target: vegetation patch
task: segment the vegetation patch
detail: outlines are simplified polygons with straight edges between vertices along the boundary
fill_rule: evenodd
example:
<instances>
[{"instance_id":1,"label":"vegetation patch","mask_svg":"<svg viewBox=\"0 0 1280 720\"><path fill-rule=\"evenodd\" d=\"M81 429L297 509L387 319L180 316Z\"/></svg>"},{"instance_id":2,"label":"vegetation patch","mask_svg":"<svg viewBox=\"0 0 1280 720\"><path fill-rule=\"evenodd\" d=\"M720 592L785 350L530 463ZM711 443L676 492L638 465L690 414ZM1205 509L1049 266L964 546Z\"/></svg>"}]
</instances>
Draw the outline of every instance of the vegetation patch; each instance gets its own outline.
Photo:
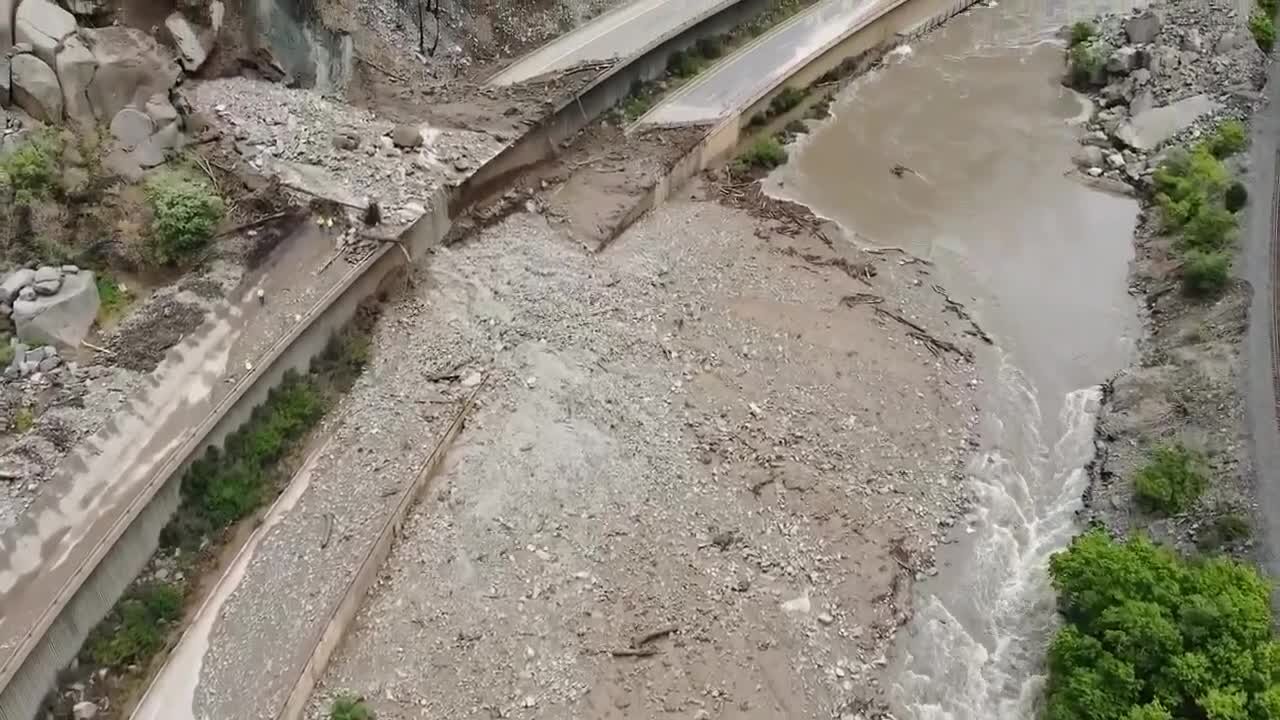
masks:
<instances>
[{"instance_id":1,"label":"vegetation patch","mask_svg":"<svg viewBox=\"0 0 1280 720\"><path fill-rule=\"evenodd\" d=\"M128 295L122 287L120 283L110 272L104 270L96 272L95 281L99 297L99 308L97 316L98 325L102 326L121 316L130 303Z\"/></svg>"},{"instance_id":2,"label":"vegetation patch","mask_svg":"<svg viewBox=\"0 0 1280 720\"><path fill-rule=\"evenodd\" d=\"M1104 71L1107 58L1111 51L1110 47L1094 38L1073 44L1068 52L1068 77L1072 86L1078 89L1084 89L1105 84L1106 76Z\"/></svg>"},{"instance_id":3,"label":"vegetation patch","mask_svg":"<svg viewBox=\"0 0 1280 720\"><path fill-rule=\"evenodd\" d=\"M1269 585L1253 567L1225 558L1188 561L1142 537L1116 543L1102 530L1093 530L1075 539L1069 548L1050 559L1050 573L1065 623L1050 646L1046 718L1052 720L1171 720L1178 718L1201 720L1269 720L1280 716L1280 643L1273 640Z\"/></svg>"},{"instance_id":4,"label":"vegetation patch","mask_svg":"<svg viewBox=\"0 0 1280 720\"><path fill-rule=\"evenodd\" d=\"M119 667L145 662L165 645L166 630L181 616L185 588L177 583L147 582L132 587L107 616L91 633L85 644L85 652L98 666Z\"/></svg>"},{"instance_id":5,"label":"vegetation patch","mask_svg":"<svg viewBox=\"0 0 1280 720\"><path fill-rule=\"evenodd\" d=\"M1200 531L1197 540L1197 546L1203 551L1210 551L1241 542L1248 539L1252 533L1251 523L1246 515L1236 512L1224 512L1217 515L1211 523Z\"/></svg>"},{"instance_id":6,"label":"vegetation patch","mask_svg":"<svg viewBox=\"0 0 1280 720\"><path fill-rule=\"evenodd\" d=\"M332 702L328 716L330 720L375 720L375 715L362 698L351 694L341 694Z\"/></svg>"},{"instance_id":7,"label":"vegetation patch","mask_svg":"<svg viewBox=\"0 0 1280 720\"><path fill-rule=\"evenodd\" d=\"M1233 179L1223 160L1243 150L1247 145L1247 130L1242 122L1232 120L1222 123L1212 134L1190 149L1174 151L1154 173L1155 201L1166 229L1176 235L1175 249L1182 263L1182 276L1185 289L1191 294L1209 296L1218 294L1230 281L1230 249L1234 246L1238 228L1237 212L1244 207L1248 196L1243 184Z\"/></svg>"},{"instance_id":8,"label":"vegetation patch","mask_svg":"<svg viewBox=\"0 0 1280 720\"><path fill-rule=\"evenodd\" d=\"M734 164L735 171L746 173L756 170L771 170L787 162L788 158L788 153L776 136L770 135L759 138L746 149L737 159Z\"/></svg>"},{"instance_id":9,"label":"vegetation patch","mask_svg":"<svg viewBox=\"0 0 1280 720\"><path fill-rule=\"evenodd\" d=\"M1135 478L1135 492L1140 503L1151 511L1172 515L1187 511L1207 488L1209 473L1203 455L1180 444L1172 444L1155 448L1151 453L1149 460L1138 472Z\"/></svg>"},{"instance_id":10,"label":"vegetation patch","mask_svg":"<svg viewBox=\"0 0 1280 720\"><path fill-rule=\"evenodd\" d=\"M1073 24L1070 29L1069 47L1073 48L1084 43L1090 42L1097 36L1098 32L1096 25L1091 22L1085 21L1080 21Z\"/></svg>"},{"instance_id":11,"label":"vegetation patch","mask_svg":"<svg viewBox=\"0 0 1280 720\"><path fill-rule=\"evenodd\" d=\"M1269 11L1260 5L1251 12L1248 23L1249 29L1253 36L1258 47L1265 53L1269 53L1274 47L1276 32L1274 20L1274 9Z\"/></svg>"},{"instance_id":12,"label":"vegetation patch","mask_svg":"<svg viewBox=\"0 0 1280 720\"><path fill-rule=\"evenodd\" d=\"M15 433L22 434L32 429L35 422L35 416L33 411L29 407L23 406L15 410L12 421L12 426ZM11 348L9 353L12 360L13 352Z\"/></svg>"},{"instance_id":13,"label":"vegetation patch","mask_svg":"<svg viewBox=\"0 0 1280 720\"><path fill-rule=\"evenodd\" d=\"M0 156L0 183L8 189L11 198L17 205L28 205L51 194L56 185L56 159L59 153L59 143L56 135L48 131L32 134L25 142Z\"/></svg>"},{"instance_id":14,"label":"vegetation patch","mask_svg":"<svg viewBox=\"0 0 1280 720\"><path fill-rule=\"evenodd\" d=\"M150 250L155 261L161 264L173 264L190 259L202 250L212 238L217 225L221 222L225 209L223 202L209 183L189 170L166 170L157 173L148 179L144 188L146 199L152 214L150 230Z\"/></svg>"}]
</instances>

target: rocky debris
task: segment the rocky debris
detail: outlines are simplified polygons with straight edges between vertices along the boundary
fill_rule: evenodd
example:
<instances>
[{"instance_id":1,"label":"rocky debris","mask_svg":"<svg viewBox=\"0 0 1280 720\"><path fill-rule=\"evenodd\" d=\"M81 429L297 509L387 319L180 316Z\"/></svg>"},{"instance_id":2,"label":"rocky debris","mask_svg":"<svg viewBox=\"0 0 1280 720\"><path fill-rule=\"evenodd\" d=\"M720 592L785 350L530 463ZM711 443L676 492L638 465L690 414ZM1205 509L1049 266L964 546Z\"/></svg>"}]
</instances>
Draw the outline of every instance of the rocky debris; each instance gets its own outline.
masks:
<instances>
[{"instance_id":1,"label":"rocky debris","mask_svg":"<svg viewBox=\"0 0 1280 720\"><path fill-rule=\"evenodd\" d=\"M31 348L21 343L17 343L12 346L14 354L10 363L3 371L3 377L8 380L26 378L36 373L47 373L61 365L61 359L56 348L52 346L43 346Z\"/></svg>"},{"instance_id":2,"label":"rocky debris","mask_svg":"<svg viewBox=\"0 0 1280 720\"><path fill-rule=\"evenodd\" d=\"M99 708L94 702L82 701L75 704L72 709L74 720L93 720L96 718ZM84 3L86 0L76 0L77 3Z\"/></svg>"},{"instance_id":3,"label":"rocky debris","mask_svg":"<svg viewBox=\"0 0 1280 720\"><path fill-rule=\"evenodd\" d=\"M33 47L31 51L48 66L54 66L58 46L77 30L75 17L51 0L20 0L16 10L14 25L14 38L16 43L26 43Z\"/></svg>"},{"instance_id":4,"label":"rocky debris","mask_svg":"<svg viewBox=\"0 0 1280 720\"><path fill-rule=\"evenodd\" d=\"M20 290L17 298L12 304L12 319L18 338L29 343L54 345L64 348L77 349L95 320L99 305L98 292L93 273L79 271L71 273L49 266L40 267L32 276L31 283Z\"/></svg>"},{"instance_id":5,"label":"rocky debris","mask_svg":"<svg viewBox=\"0 0 1280 720\"><path fill-rule=\"evenodd\" d=\"M168 51L147 34L133 28L114 26L81 31L97 62L97 69L87 91L96 117L103 123L109 122L121 110L129 106L141 108L156 94L166 95L180 75L180 70Z\"/></svg>"},{"instance_id":6,"label":"rocky debris","mask_svg":"<svg viewBox=\"0 0 1280 720\"><path fill-rule=\"evenodd\" d=\"M30 54L20 54L10 60L13 102L39 121L50 123L60 122L63 116L63 102L62 91L55 72L52 68L37 56Z\"/></svg>"},{"instance_id":7,"label":"rocky debris","mask_svg":"<svg viewBox=\"0 0 1280 720\"><path fill-rule=\"evenodd\" d=\"M1257 88L1262 85L1264 56L1251 39L1242 35L1240 18L1230 0L1208 0L1208 4L1186 0L1170 0L1132 14L1104 16L1098 20L1098 46L1117 48L1108 57L1100 83L1090 94L1096 103L1081 140L1084 145L1105 147L1104 162L1097 162L1097 153L1082 151L1072 158L1084 174L1111 183L1125 183L1140 192L1147 188L1164 146L1198 136L1225 118L1247 116L1258 102Z\"/></svg>"}]
</instances>

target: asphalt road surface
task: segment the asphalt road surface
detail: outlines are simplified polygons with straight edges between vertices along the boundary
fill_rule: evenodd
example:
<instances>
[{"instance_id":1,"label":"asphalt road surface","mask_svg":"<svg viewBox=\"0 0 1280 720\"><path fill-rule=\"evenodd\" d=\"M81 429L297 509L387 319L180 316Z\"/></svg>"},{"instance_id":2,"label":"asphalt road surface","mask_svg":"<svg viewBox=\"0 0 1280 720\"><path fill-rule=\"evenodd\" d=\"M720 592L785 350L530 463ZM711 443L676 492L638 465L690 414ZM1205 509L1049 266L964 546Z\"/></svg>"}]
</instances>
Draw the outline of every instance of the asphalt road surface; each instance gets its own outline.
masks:
<instances>
[{"instance_id":1,"label":"asphalt road surface","mask_svg":"<svg viewBox=\"0 0 1280 720\"><path fill-rule=\"evenodd\" d=\"M692 125L713 122L743 109L771 90L830 46L877 17L883 12L897 4L897 0L827 0L792 18L714 67L660 104L639 120L639 125L668 126Z\"/></svg>"},{"instance_id":2,"label":"asphalt road surface","mask_svg":"<svg viewBox=\"0 0 1280 720\"><path fill-rule=\"evenodd\" d=\"M630 57L654 42L689 26L709 13L735 4L740 0L636 0L631 3L607 13L518 60L489 80L494 85L510 85L555 71L568 69L580 63Z\"/></svg>"}]
</instances>

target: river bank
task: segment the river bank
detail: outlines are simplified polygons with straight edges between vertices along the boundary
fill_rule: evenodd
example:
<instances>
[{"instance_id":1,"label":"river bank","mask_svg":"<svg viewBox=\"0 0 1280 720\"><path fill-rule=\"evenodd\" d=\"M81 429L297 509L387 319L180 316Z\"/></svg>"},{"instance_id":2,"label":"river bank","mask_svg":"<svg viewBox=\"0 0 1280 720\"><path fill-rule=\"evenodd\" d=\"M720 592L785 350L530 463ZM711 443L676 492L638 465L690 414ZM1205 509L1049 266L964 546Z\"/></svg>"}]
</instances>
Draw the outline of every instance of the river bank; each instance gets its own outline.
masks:
<instances>
[{"instance_id":1,"label":"river bank","mask_svg":"<svg viewBox=\"0 0 1280 720\"><path fill-rule=\"evenodd\" d=\"M1252 546L1248 526L1255 526L1254 470L1244 424L1242 345L1251 290L1245 282L1234 278L1219 291L1201 295L1188 291L1177 233L1170 230L1158 205L1157 169L1178 150L1204 140L1225 120L1247 120L1260 108L1266 58L1245 31L1242 17L1232 2L1216 2L1207 13L1201 1L1169 0L1138 16L1104 16L1094 21L1100 43L1126 56L1140 40L1144 58L1178 58L1150 69L1149 59L1119 73L1120 63L1108 61L1107 82L1086 91L1096 105L1075 161L1084 173L1125 183L1139 200L1141 211L1134 233L1135 258L1131 273L1131 293L1141 301L1144 331L1139 339L1137 361L1111 380L1097 428L1099 458L1092 466L1082 519L1120 534L1143 529L1154 539L1186 552L1223 550L1247 556ZM1156 511L1135 494L1134 476L1149 462L1153 448L1178 443L1204 455L1210 477L1205 492L1191 504L1171 514ZM1135 143L1124 128L1153 107L1185 107L1197 98L1208 99L1203 112L1185 111L1155 144ZM1236 177L1248 172L1247 162L1239 154L1224 159L1225 168ZM1253 197L1250 202L1269 202L1267 197Z\"/></svg>"}]
</instances>

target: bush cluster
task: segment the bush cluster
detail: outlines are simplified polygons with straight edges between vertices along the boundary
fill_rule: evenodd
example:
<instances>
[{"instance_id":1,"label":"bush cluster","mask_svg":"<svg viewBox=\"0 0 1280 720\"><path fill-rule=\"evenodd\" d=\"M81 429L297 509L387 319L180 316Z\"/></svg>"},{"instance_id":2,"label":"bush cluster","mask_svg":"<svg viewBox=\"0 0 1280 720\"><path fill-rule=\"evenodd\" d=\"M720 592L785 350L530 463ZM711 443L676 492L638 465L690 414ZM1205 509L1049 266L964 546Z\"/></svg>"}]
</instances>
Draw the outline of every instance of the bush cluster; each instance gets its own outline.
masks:
<instances>
[{"instance_id":1,"label":"bush cluster","mask_svg":"<svg viewBox=\"0 0 1280 720\"><path fill-rule=\"evenodd\" d=\"M1135 492L1140 503L1148 509L1170 515L1183 512L1190 508L1208 486L1209 473L1203 455L1177 443L1154 448L1148 461L1138 472L1135 478Z\"/></svg>"},{"instance_id":2,"label":"bush cluster","mask_svg":"<svg viewBox=\"0 0 1280 720\"><path fill-rule=\"evenodd\" d=\"M1155 196L1166 230L1178 234L1176 249L1181 258L1184 285L1189 294L1210 295L1223 289L1230 280L1230 250L1235 241L1238 221L1235 215L1247 202L1247 192L1242 184L1233 180L1222 160L1244 149L1247 144L1247 132L1243 124L1235 120L1222 123L1213 134L1190 149L1173 152L1154 173Z\"/></svg>"},{"instance_id":3,"label":"bush cluster","mask_svg":"<svg viewBox=\"0 0 1280 720\"><path fill-rule=\"evenodd\" d=\"M119 667L144 661L164 645L166 627L180 616L183 602L183 589L174 583L151 582L135 586L117 603L106 619L95 628L86 642L89 655L96 664L107 667Z\"/></svg>"},{"instance_id":4,"label":"bush cluster","mask_svg":"<svg viewBox=\"0 0 1280 720\"><path fill-rule=\"evenodd\" d=\"M748 172L754 169L771 170L787 162L788 158L788 153L776 136L771 135L759 138L741 154L735 162L736 169L740 172Z\"/></svg>"},{"instance_id":5,"label":"bush cluster","mask_svg":"<svg viewBox=\"0 0 1280 720\"><path fill-rule=\"evenodd\" d=\"M331 704L329 715L329 720L375 720L375 716L371 709L367 706L362 698L349 694L341 694Z\"/></svg>"},{"instance_id":6,"label":"bush cluster","mask_svg":"<svg viewBox=\"0 0 1280 720\"><path fill-rule=\"evenodd\" d=\"M1070 29L1069 47L1073 48L1083 43L1087 43L1091 41L1097 36L1098 32L1096 25L1087 21L1080 21L1073 24Z\"/></svg>"},{"instance_id":7,"label":"bush cluster","mask_svg":"<svg viewBox=\"0 0 1280 720\"><path fill-rule=\"evenodd\" d=\"M191 258L206 246L223 217L224 204L210 184L189 171L167 170L154 174L146 183L144 189L147 202L152 214L150 229L149 248L154 260L162 264L174 264Z\"/></svg>"},{"instance_id":8,"label":"bush cluster","mask_svg":"<svg viewBox=\"0 0 1280 720\"><path fill-rule=\"evenodd\" d=\"M9 191L13 200L17 203L25 205L44 198L55 188L57 179L56 168L59 149L56 136L49 133L35 133L21 144L0 156L0 181Z\"/></svg>"},{"instance_id":9,"label":"bush cluster","mask_svg":"<svg viewBox=\"0 0 1280 720\"><path fill-rule=\"evenodd\" d=\"M1273 639L1270 587L1255 569L1225 558L1187 561L1141 537L1117 543L1099 529L1078 537L1067 550L1051 558L1050 572L1065 623L1050 646L1046 720L1273 720L1280 717L1280 643Z\"/></svg>"},{"instance_id":10,"label":"bush cluster","mask_svg":"<svg viewBox=\"0 0 1280 720\"><path fill-rule=\"evenodd\" d=\"M1086 89L1105 81L1104 67L1112 48L1093 37L1073 44L1068 52L1068 75L1071 85L1079 89Z\"/></svg>"},{"instance_id":11,"label":"bush cluster","mask_svg":"<svg viewBox=\"0 0 1280 720\"><path fill-rule=\"evenodd\" d=\"M1248 24L1258 46L1264 53L1269 53L1274 46L1276 31L1274 22L1277 6L1277 0L1259 0L1250 15Z\"/></svg>"}]
</instances>

